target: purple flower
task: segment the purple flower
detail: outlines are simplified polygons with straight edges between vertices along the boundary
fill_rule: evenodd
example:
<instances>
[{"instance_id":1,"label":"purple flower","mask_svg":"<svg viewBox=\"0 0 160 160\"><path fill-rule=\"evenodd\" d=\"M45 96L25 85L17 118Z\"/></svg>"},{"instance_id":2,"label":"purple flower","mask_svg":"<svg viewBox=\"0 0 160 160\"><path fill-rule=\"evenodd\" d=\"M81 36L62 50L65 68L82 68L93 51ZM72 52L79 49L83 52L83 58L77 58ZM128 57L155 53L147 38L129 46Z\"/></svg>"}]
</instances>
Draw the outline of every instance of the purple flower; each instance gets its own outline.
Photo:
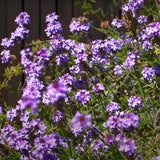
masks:
<instances>
[{"instance_id":1,"label":"purple flower","mask_svg":"<svg viewBox=\"0 0 160 160\"><path fill-rule=\"evenodd\" d=\"M111 144L115 141L115 137L111 135L107 135L109 136L104 137L104 139L107 143Z\"/></svg>"},{"instance_id":2,"label":"purple flower","mask_svg":"<svg viewBox=\"0 0 160 160\"><path fill-rule=\"evenodd\" d=\"M62 53L64 54L60 54L56 56L56 62L58 66L66 63L69 61L69 57L68 57L67 53Z\"/></svg>"},{"instance_id":3,"label":"purple flower","mask_svg":"<svg viewBox=\"0 0 160 160\"><path fill-rule=\"evenodd\" d=\"M71 74L75 75L80 73L81 72L81 68L79 64L78 64L76 65L75 65L71 67L70 66L70 70Z\"/></svg>"},{"instance_id":4,"label":"purple flower","mask_svg":"<svg viewBox=\"0 0 160 160\"><path fill-rule=\"evenodd\" d=\"M62 31L62 27L60 22L58 21L58 17L54 11L53 13L52 13L47 16L46 17L47 26L45 30L47 37L51 38L55 38L53 37L60 31Z\"/></svg>"},{"instance_id":5,"label":"purple flower","mask_svg":"<svg viewBox=\"0 0 160 160\"><path fill-rule=\"evenodd\" d=\"M120 19L114 19L111 24L113 26L119 29L120 28L124 26L126 24Z\"/></svg>"},{"instance_id":6,"label":"purple flower","mask_svg":"<svg viewBox=\"0 0 160 160\"><path fill-rule=\"evenodd\" d=\"M22 26L18 26L15 31L11 33L11 39L15 42L21 40L23 40L25 36L28 37L29 33L29 31L26 27Z\"/></svg>"},{"instance_id":7,"label":"purple flower","mask_svg":"<svg viewBox=\"0 0 160 160\"><path fill-rule=\"evenodd\" d=\"M98 140L97 139L93 140L93 141L90 146L92 153L94 156L95 157L98 159L99 157L104 156L106 152L109 147L106 145L105 145L103 141L99 139Z\"/></svg>"},{"instance_id":8,"label":"purple flower","mask_svg":"<svg viewBox=\"0 0 160 160\"><path fill-rule=\"evenodd\" d=\"M123 124L121 124L123 128L127 129L133 127L137 128L139 121L139 117L133 113L132 112L130 113L126 113L124 118L121 119L121 123Z\"/></svg>"},{"instance_id":9,"label":"purple flower","mask_svg":"<svg viewBox=\"0 0 160 160\"><path fill-rule=\"evenodd\" d=\"M14 46L14 41L11 39L6 38L2 39L1 47L2 46L5 48L9 48Z\"/></svg>"},{"instance_id":10,"label":"purple flower","mask_svg":"<svg viewBox=\"0 0 160 160\"><path fill-rule=\"evenodd\" d=\"M62 31L61 23L57 21L56 21L52 23L48 23L47 26L47 28L45 30L47 37L52 38L54 38L54 35L58 33L60 31Z\"/></svg>"},{"instance_id":11,"label":"purple flower","mask_svg":"<svg viewBox=\"0 0 160 160\"><path fill-rule=\"evenodd\" d=\"M143 15L140 15L138 18L138 23L142 25L146 23L147 23L147 16Z\"/></svg>"},{"instance_id":12,"label":"purple flower","mask_svg":"<svg viewBox=\"0 0 160 160\"><path fill-rule=\"evenodd\" d=\"M96 85L92 87L93 91L98 94L100 92L105 90L105 88L103 84L99 83L96 84Z\"/></svg>"},{"instance_id":13,"label":"purple flower","mask_svg":"<svg viewBox=\"0 0 160 160\"><path fill-rule=\"evenodd\" d=\"M143 102L141 98L137 96L131 96L128 101L128 106L133 109L138 107L139 109L141 107Z\"/></svg>"},{"instance_id":14,"label":"purple flower","mask_svg":"<svg viewBox=\"0 0 160 160\"><path fill-rule=\"evenodd\" d=\"M69 25L70 31L70 32L74 33L83 32L88 32L90 28L91 24L91 23L86 20L88 19L84 17L80 17L78 18L73 18L71 24Z\"/></svg>"},{"instance_id":15,"label":"purple flower","mask_svg":"<svg viewBox=\"0 0 160 160\"><path fill-rule=\"evenodd\" d=\"M51 52L60 51L61 50L64 39L64 37L60 34L55 34L57 35L53 35L52 38L52 39L49 44L49 49Z\"/></svg>"},{"instance_id":16,"label":"purple flower","mask_svg":"<svg viewBox=\"0 0 160 160\"><path fill-rule=\"evenodd\" d=\"M128 140L126 139L125 141L119 142L119 151L126 153L129 155L133 155L135 150L137 149L137 147L134 139L130 139Z\"/></svg>"},{"instance_id":17,"label":"purple flower","mask_svg":"<svg viewBox=\"0 0 160 160\"><path fill-rule=\"evenodd\" d=\"M88 55L84 53L82 54L76 54L76 59L74 60L75 64L79 64L83 62L86 62L87 60Z\"/></svg>"},{"instance_id":18,"label":"purple flower","mask_svg":"<svg viewBox=\"0 0 160 160\"><path fill-rule=\"evenodd\" d=\"M131 56L130 54L124 62L123 65L127 67L129 69L130 69L135 66L136 62L136 55L132 54Z\"/></svg>"},{"instance_id":19,"label":"purple flower","mask_svg":"<svg viewBox=\"0 0 160 160\"><path fill-rule=\"evenodd\" d=\"M116 65L114 69L112 70L114 70L114 74L118 76L119 75L123 74L125 71L124 70L124 66L120 65Z\"/></svg>"},{"instance_id":20,"label":"purple flower","mask_svg":"<svg viewBox=\"0 0 160 160\"><path fill-rule=\"evenodd\" d=\"M117 111L121 108L119 104L119 103L114 102L110 102L106 108L106 109L109 113L113 113Z\"/></svg>"},{"instance_id":21,"label":"purple flower","mask_svg":"<svg viewBox=\"0 0 160 160\"><path fill-rule=\"evenodd\" d=\"M107 122L103 124L103 127L106 127L104 128L109 127L111 129L118 129L119 130L121 126L121 118L119 116L113 115L115 116L110 116L107 121Z\"/></svg>"},{"instance_id":22,"label":"purple flower","mask_svg":"<svg viewBox=\"0 0 160 160\"><path fill-rule=\"evenodd\" d=\"M63 76L59 77L59 81L66 85L72 85L73 81L73 76L72 76L68 73L64 74Z\"/></svg>"},{"instance_id":23,"label":"purple flower","mask_svg":"<svg viewBox=\"0 0 160 160\"><path fill-rule=\"evenodd\" d=\"M66 96L67 91L68 93L68 87L64 84L61 82L55 81L54 83L50 84L47 88L47 90L44 95L48 96L46 98L48 97L49 100L52 104L56 102L61 98L67 97Z\"/></svg>"},{"instance_id":24,"label":"purple flower","mask_svg":"<svg viewBox=\"0 0 160 160\"><path fill-rule=\"evenodd\" d=\"M22 12L16 17L15 21L17 24L21 26L21 25L25 25L29 24L30 20L30 17L27 12Z\"/></svg>"},{"instance_id":25,"label":"purple flower","mask_svg":"<svg viewBox=\"0 0 160 160\"><path fill-rule=\"evenodd\" d=\"M11 57L10 54L10 50L3 50L0 54L1 55L1 59L2 63L6 63L10 61Z\"/></svg>"},{"instance_id":26,"label":"purple flower","mask_svg":"<svg viewBox=\"0 0 160 160\"><path fill-rule=\"evenodd\" d=\"M142 72L142 76L144 76L142 78L143 80L152 81L154 76L155 76L155 70L152 68L150 68L146 66L146 68L145 66Z\"/></svg>"},{"instance_id":27,"label":"purple flower","mask_svg":"<svg viewBox=\"0 0 160 160\"><path fill-rule=\"evenodd\" d=\"M63 119L63 113L60 111L58 110L53 113L53 118L52 118L54 122L58 122Z\"/></svg>"},{"instance_id":28,"label":"purple flower","mask_svg":"<svg viewBox=\"0 0 160 160\"><path fill-rule=\"evenodd\" d=\"M90 127L91 127L92 123L91 122L91 115L89 114L83 114L78 111L77 111L71 122L71 129L75 136L76 136L81 132L85 130Z\"/></svg>"},{"instance_id":29,"label":"purple flower","mask_svg":"<svg viewBox=\"0 0 160 160\"><path fill-rule=\"evenodd\" d=\"M55 14L57 13L54 12L46 16L46 23L52 23L56 21L57 21L59 16Z\"/></svg>"},{"instance_id":30,"label":"purple flower","mask_svg":"<svg viewBox=\"0 0 160 160\"><path fill-rule=\"evenodd\" d=\"M46 47L41 48L39 51L36 52L38 60L39 59L40 59L48 61L50 56L51 56L51 52L49 50L48 51Z\"/></svg>"},{"instance_id":31,"label":"purple flower","mask_svg":"<svg viewBox=\"0 0 160 160\"><path fill-rule=\"evenodd\" d=\"M84 89L79 91L78 91L75 96L75 97L78 101L84 105L84 104L88 103L88 102L91 98L90 92Z\"/></svg>"},{"instance_id":32,"label":"purple flower","mask_svg":"<svg viewBox=\"0 0 160 160\"><path fill-rule=\"evenodd\" d=\"M148 25L145 31L146 31L146 34L150 37L154 37L160 35L160 22L155 22L148 24Z\"/></svg>"},{"instance_id":33,"label":"purple flower","mask_svg":"<svg viewBox=\"0 0 160 160\"><path fill-rule=\"evenodd\" d=\"M17 114L17 109L9 109L11 110L7 111L7 115L6 113L7 118L11 121L13 121L16 116L17 118L18 112Z\"/></svg>"},{"instance_id":34,"label":"purple flower","mask_svg":"<svg viewBox=\"0 0 160 160\"><path fill-rule=\"evenodd\" d=\"M160 66L156 66L153 68L155 71L155 75L160 75Z\"/></svg>"},{"instance_id":35,"label":"purple flower","mask_svg":"<svg viewBox=\"0 0 160 160\"><path fill-rule=\"evenodd\" d=\"M136 15L136 10L138 10L141 6L142 8L142 4L143 5L145 0L129 0L128 3L123 5L122 7L122 11L123 15L130 11L132 14L134 18Z\"/></svg>"}]
</instances>

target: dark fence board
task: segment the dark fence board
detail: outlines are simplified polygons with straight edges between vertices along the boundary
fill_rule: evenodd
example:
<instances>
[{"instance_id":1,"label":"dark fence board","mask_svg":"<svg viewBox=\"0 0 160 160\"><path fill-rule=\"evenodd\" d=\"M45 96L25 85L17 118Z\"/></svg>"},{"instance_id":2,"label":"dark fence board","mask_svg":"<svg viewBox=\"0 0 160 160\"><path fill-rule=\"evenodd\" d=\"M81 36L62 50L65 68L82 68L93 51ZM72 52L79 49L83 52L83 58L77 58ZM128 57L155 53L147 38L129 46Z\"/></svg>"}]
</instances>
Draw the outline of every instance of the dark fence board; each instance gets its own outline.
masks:
<instances>
[{"instance_id":1,"label":"dark fence board","mask_svg":"<svg viewBox=\"0 0 160 160\"><path fill-rule=\"evenodd\" d=\"M62 0L58 0L58 15L60 16L59 21L61 22L63 29L63 30L62 34L66 37L70 34L69 29L69 25L71 21L73 14L72 16L73 12L73 4L72 0L64 0L66 1Z\"/></svg>"},{"instance_id":2,"label":"dark fence board","mask_svg":"<svg viewBox=\"0 0 160 160\"><path fill-rule=\"evenodd\" d=\"M28 42L31 42L32 40L36 40L38 39L40 35L39 34L39 24L40 26L39 19L39 0L25 0L24 3L24 11L26 11L31 17L31 21L29 27L30 31L29 38L25 40Z\"/></svg>"},{"instance_id":3,"label":"dark fence board","mask_svg":"<svg viewBox=\"0 0 160 160\"><path fill-rule=\"evenodd\" d=\"M7 22L7 37L9 37L11 36L11 32L14 32L17 27L17 24L15 23L15 19L21 11L21 5L22 7L21 0L14 1L12 0L7 0L7 14L6 18ZM5 92L5 96L4 97L9 104L15 105L17 100L19 99L19 97L17 93L17 89L19 85L22 81L22 76L15 76L17 77L13 77L9 84L10 86L10 87L9 91ZM16 56L17 58L20 63L20 53L19 53L22 48L22 43L20 42L14 46L11 50L11 54L17 55Z\"/></svg>"},{"instance_id":4,"label":"dark fence board","mask_svg":"<svg viewBox=\"0 0 160 160\"><path fill-rule=\"evenodd\" d=\"M81 10L81 5L80 4L76 4L77 2L77 0L73 0L73 17L79 18L78 17L83 15L82 8ZM81 3L81 2L80 1L80 3Z\"/></svg>"}]
</instances>

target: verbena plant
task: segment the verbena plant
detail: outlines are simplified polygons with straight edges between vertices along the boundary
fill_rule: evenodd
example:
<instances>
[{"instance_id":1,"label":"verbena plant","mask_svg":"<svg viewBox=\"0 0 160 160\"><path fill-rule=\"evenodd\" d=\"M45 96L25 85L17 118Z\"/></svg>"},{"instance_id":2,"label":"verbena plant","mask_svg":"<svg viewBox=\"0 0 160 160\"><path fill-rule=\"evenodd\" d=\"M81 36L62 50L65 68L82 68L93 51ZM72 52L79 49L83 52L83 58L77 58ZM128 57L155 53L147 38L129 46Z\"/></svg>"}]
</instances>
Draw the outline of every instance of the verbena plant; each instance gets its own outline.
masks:
<instances>
[{"instance_id":1,"label":"verbena plant","mask_svg":"<svg viewBox=\"0 0 160 160\"><path fill-rule=\"evenodd\" d=\"M7 87L11 78L16 75L25 74L25 81L19 92L21 91L21 97L16 106L10 106L4 102L0 108L0 159L43 160L98 160L133 160L137 159L150 160L158 160L160 156L158 152L160 148L160 95L159 97L160 87L159 79L160 73L160 29L159 2L155 0L151 2L146 0L130 0L122 3L121 9L122 13L121 18L115 18L111 21L105 21L105 12L101 9L93 10L92 4L97 1L82 1L85 17L73 18L69 27L72 34L68 40L61 35L62 27L55 12L50 14L46 17L47 26L45 30L46 34L49 39L45 41L34 41L26 46L20 53L21 57L21 64L16 63L16 58L11 53L11 48L20 40L24 39L29 33L27 26L30 21L30 16L25 12L20 13L15 21L18 25L17 29L11 34L10 38L3 38L1 45L5 48L1 53L1 59L2 63L9 63L12 65L6 69L4 75L4 79L0 85L0 90ZM101 29L96 27L91 23L90 15L97 15L102 17ZM95 29L99 32L103 33L103 39L89 38L90 29Z\"/></svg>"}]
</instances>

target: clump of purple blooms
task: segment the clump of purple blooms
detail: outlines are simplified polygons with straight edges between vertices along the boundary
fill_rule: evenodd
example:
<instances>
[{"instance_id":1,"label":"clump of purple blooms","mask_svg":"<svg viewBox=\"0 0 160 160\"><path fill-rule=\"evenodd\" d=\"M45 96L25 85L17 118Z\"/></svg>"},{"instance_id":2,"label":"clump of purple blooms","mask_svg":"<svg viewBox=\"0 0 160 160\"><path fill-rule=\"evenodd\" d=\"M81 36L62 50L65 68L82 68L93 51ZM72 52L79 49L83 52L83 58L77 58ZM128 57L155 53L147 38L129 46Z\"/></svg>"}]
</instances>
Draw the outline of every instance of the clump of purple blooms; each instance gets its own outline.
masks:
<instances>
[{"instance_id":1,"label":"clump of purple blooms","mask_svg":"<svg viewBox=\"0 0 160 160\"><path fill-rule=\"evenodd\" d=\"M91 24L92 23L88 22L87 18L83 17L78 17L80 18L73 18L71 24L69 25L70 31L70 32L74 33L85 32L85 33L89 31Z\"/></svg>"},{"instance_id":2,"label":"clump of purple blooms","mask_svg":"<svg viewBox=\"0 0 160 160\"><path fill-rule=\"evenodd\" d=\"M79 100L77 101L84 105L85 103L86 105L91 98L90 92L84 89L82 90L80 90L76 93L75 98L77 100Z\"/></svg>"},{"instance_id":3,"label":"clump of purple blooms","mask_svg":"<svg viewBox=\"0 0 160 160\"><path fill-rule=\"evenodd\" d=\"M72 39L67 39L61 34L62 28L61 24L58 20L59 16L54 12L46 16L46 27L45 32L49 40L40 42L34 42L33 46L29 44L26 49L21 50L21 66L25 79L20 91L21 97L15 106L11 106L8 102L0 106L0 159L5 155L7 159L14 159L13 154L20 160L53 160L68 159L72 160L81 159L136 159L147 158L155 160L159 159L159 155L156 157L154 146L158 146L159 108L159 85L158 81L160 75L159 46L160 24L158 16L154 16L152 21L140 9L144 4L145 0L129 0L122 5L122 18L120 19L114 17L110 28L110 23L107 23L108 27L96 30L104 33L103 39L89 39L89 31L91 27L90 19L85 17L73 18L69 27ZM2 63L8 63L12 55L11 49L19 40L23 40L29 33L27 26L30 21L30 17L26 12L22 12L17 16L15 21L18 26L9 38L2 39L1 45L4 49L0 52ZM10 68L5 70L3 77L5 80L0 86L0 90L7 87L3 84L9 84L11 72L17 67ZM128 21L124 18L135 22L137 26L131 26L131 30L126 30ZM151 145L153 140L153 135L155 145ZM142 95L143 98L134 95ZM149 154L147 148L151 148ZM11 62L11 66L16 61ZM150 157L154 154L154 158Z\"/></svg>"},{"instance_id":4,"label":"clump of purple blooms","mask_svg":"<svg viewBox=\"0 0 160 160\"><path fill-rule=\"evenodd\" d=\"M117 29L121 28L125 26L125 23L120 19L114 19L111 24L113 26L117 28Z\"/></svg>"},{"instance_id":5,"label":"clump of purple blooms","mask_svg":"<svg viewBox=\"0 0 160 160\"><path fill-rule=\"evenodd\" d=\"M112 113L113 113L117 111L121 108L119 104L119 103L114 102L110 102L107 106L106 108L107 112Z\"/></svg>"},{"instance_id":6,"label":"clump of purple blooms","mask_svg":"<svg viewBox=\"0 0 160 160\"><path fill-rule=\"evenodd\" d=\"M14 32L12 32L10 38L6 38L2 39L2 41L1 46L5 48L4 49L1 53L0 52L1 58L2 63L6 63L10 61L11 59L10 52L11 54L10 48L12 48L15 44L17 41L22 40L29 35L29 31L26 26L28 25L30 21L30 17L27 12L21 12L16 18L15 22L19 25L18 26Z\"/></svg>"},{"instance_id":7,"label":"clump of purple blooms","mask_svg":"<svg viewBox=\"0 0 160 160\"><path fill-rule=\"evenodd\" d=\"M56 34L60 31L62 31L62 27L60 22L58 20L58 14L57 16L55 12L52 13L46 16L46 20L47 26L45 30L47 37L51 38L51 39L55 37Z\"/></svg>"},{"instance_id":8,"label":"clump of purple blooms","mask_svg":"<svg viewBox=\"0 0 160 160\"><path fill-rule=\"evenodd\" d=\"M133 109L137 108L141 108L143 103L142 99L140 97L136 96L131 96L128 100L128 106Z\"/></svg>"},{"instance_id":9,"label":"clump of purple blooms","mask_svg":"<svg viewBox=\"0 0 160 160\"><path fill-rule=\"evenodd\" d=\"M150 67L145 66L142 72L142 76L144 76L142 78L143 80L152 81L154 76L155 76L155 70L152 68L148 68Z\"/></svg>"},{"instance_id":10,"label":"clump of purple blooms","mask_svg":"<svg viewBox=\"0 0 160 160\"><path fill-rule=\"evenodd\" d=\"M70 127L71 127L71 130L75 136L76 136L88 128L91 127L92 123L91 122L91 116L90 114L86 114L80 113L78 110L72 119Z\"/></svg>"}]
</instances>

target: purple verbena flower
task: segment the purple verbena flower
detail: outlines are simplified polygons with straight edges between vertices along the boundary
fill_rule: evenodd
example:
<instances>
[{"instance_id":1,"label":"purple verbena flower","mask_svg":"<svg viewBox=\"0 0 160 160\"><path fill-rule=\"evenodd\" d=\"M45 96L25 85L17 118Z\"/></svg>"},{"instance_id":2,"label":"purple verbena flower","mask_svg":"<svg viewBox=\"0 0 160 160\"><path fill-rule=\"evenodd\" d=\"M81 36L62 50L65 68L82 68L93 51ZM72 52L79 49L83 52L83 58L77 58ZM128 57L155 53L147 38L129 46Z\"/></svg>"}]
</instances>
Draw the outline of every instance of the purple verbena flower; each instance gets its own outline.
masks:
<instances>
[{"instance_id":1,"label":"purple verbena flower","mask_svg":"<svg viewBox=\"0 0 160 160\"><path fill-rule=\"evenodd\" d=\"M155 22L148 24L148 25L145 31L146 31L146 33L149 37L153 37L158 36L160 35L160 22Z\"/></svg>"},{"instance_id":2,"label":"purple verbena flower","mask_svg":"<svg viewBox=\"0 0 160 160\"><path fill-rule=\"evenodd\" d=\"M91 122L91 115L89 114L83 114L78 111L77 111L73 118L71 122L71 130L75 136L76 136L83 131L90 127L91 127L92 123Z\"/></svg>"},{"instance_id":3,"label":"purple verbena flower","mask_svg":"<svg viewBox=\"0 0 160 160\"><path fill-rule=\"evenodd\" d=\"M67 91L68 93L68 87L64 84L61 82L55 81L55 82L50 84L47 88L47 91L45 93L47 96L49 100L52 104L56 102L61 98L65 98L66 96Z\"/></svg>"},{"instance_id":4,"label":"purple verbena flower","mask_svg":"<svg viewBox=\"0 0 160 160\"><path fill-rule=\"evenodd\" d=\"M93 91L98 94L100 93L98 92L101 92L105 90L105 88L103 84L99 83L96 84L96 85L92 87Z\"/></svg>"},{"instance_id":5,"label":"purple verbena flower","mask_svg":"<svg viewBox=\"0 0 160 160\"><path fill-rule=\"evenodd\" d=\"M116 65L114 69L113 70L115 75L119 76L120 75L124 73L125 71L124 66L120 65Z\"/></svg>"},{"instance_id":6,"label":"purple verbena flower","mask_svg":"<svg viewBox=\"0 0 160 160\"><path fill-rule=\"evenodd\" d=\"M81 68L79 64L78 64L76 65L75 65L71 67L70 66L70 70L71 74L76 75L80 73L81 72Z\"/></svg>"},{"instance_id":7,"label":"purple verbena flower","mask_svg":"<svg viewBox=\"0 0 160 160\"><path fill-rule=\"evenodd\" d=\"M1 59L2 63L6 63L10 61L11 57L10 54L10 50L3 50L0 54L1 55Z\"/></svg>"},{"instance_id":8,"label":"purple verbena flower","mask_svg":"<svg viewBox=\"0 0 160 160\"><path fill-rule=\"evenodd\" d=\"M121 119L121 124L123 128L128 129L132 127L137 128L138 126L139 121L139 117L133 113L132 112L130 113L126 113L124 117L124 118Z\"/></svg>"},{"instance_id":9,"label":"purple verbena flower","mask_svg":"<svg viewBox=\"0 0 160 160\"><path fill-rule=\"evenodd\" d=\"M30 17L27 12L22 12L16 17L15 21L17 24L21 26L21 25L25 25L29 24L30 20Z\"/></svg>"},{"instance_id":10,"label":"purple verbena flower","mask_svg":"<svg viewBox=\"0 0 160 160\"><path fill-rule=\"evenodd\" d=\"M60 111L58 110L53 113L53 118L52 118L54 122L58 122L63 119L63 113Z\"/></svg>"},{"instance_id":11,"label":"purple verbena flower","mask_svg":"<svg viewBox=\"0 0 160 160\"><path fill-rule=\"evenodd\" d=\"M119 142L119 151L126 153L129 155L133 155L135 151L137 148L136 144L134 139L128 139L130 140L126 139L125 141Z\"/></svg>"},{"instance_id":12,"label":"purple verbena flower","mask_svg":"<svg viewBox=\"0 0 160 160\"><path fill-rule=\"evenodd\" d=\"M136 107L140 108L141 107L143 102L141 98L137 96L131 96L128 100L128 106L133 109L138 108Z\"/></svg>"},{"instance_id":13,"label":"purple verbena flower","mask_svg":"<svg viewBox=\"0 0 160 160\"><path fill-rule=\"evenodd\" d=\"M64 54L60 54L56 56L56 62L58 66L61 65L66 64L69 60L68 54L66 53L62 53Z\"/></svg>"},{"instance_id":14,"label":"purple verbena flower","mask_svg":"<svg viewBox=\"0 0 160 160\"><path fill-rule=\"evenodd\" d=\"M76 94L75 97L78 101L79 102L83 104L83 105L87 103L88 103L88 102L91 98L90 92L84 89L83 90L79 90Z\"/></svg>"},{"instance_id":15,"label":"purple verbena flower","mask_svg":"<svg viewBox=\"0 0 160 160\"><path fill-rule=\"evenodd\" d=\"M124 26L126 24L120 19L114 19L111 24L113 26L119 29L120 28Z\"/></svg>"},{"instance_id":16,"label":"purple verbena flower","mask_svg":"<svg viewBox=\"0 0 160 160\"><path fill-rule=\"evenodd\" d=\"M146 22L147 24L147 16L143 15L140 15L138 18L138 23L141 25L145 24Z\"/></svg>"},{"instance_id":17,"label":"purple verbena flower","mask_svg":"<svg viewBox=\"0 0 160 160\"><path fill-rule=\"evenodd\" d=\"M54 11L53 13L52 13L47 16L46 17L47 26L45 30L47 37L51 38L55 38L53 37L60 31L62 31L62 27L60 22L58 21L58 17Z\"/></svg>"},{"instance_id":18,"label":"purple verbena flower","mask_svg":"<svg viewBox=\"0 0 160 160\"><path fill-rule=\"evenodd\" d=\"M64 74L63 76L59 77L59 81L66 85L72 85L73 81L73 76L72 76L68 73Z\"/></svg>"},{"instance_id":19,"label":"purple verbena flower","mask_svg":"<svg viewBox=\"0 0 160 160\"><path fill-rule=\"evenodd\" d=\"M142 72L142 76L144 76L142 78L143 80L152 81L154 76L155 76L155 70L152 68L150 68L146 66L146 68L145 66Z\"/></svg>"},{"instance_id":20,"label":"purple verbena flower","mask_svg":"<svg viewBox=\"0 0 160 160\"><path fill-rule=\"evenodd\" d=\"M130 54L124 62L123 65L127 67L129 69L130 69L135 66L136 62L136 55L132 54L131 56Z\"/></svg>"},{"instance_id":21,"label":"purple verbena flower","mask_svg":"<svg viewBox=\"0 0 160 160\"><path fill-rule=\"evenodd\" d=\"M45 47L42 48L36 52L37 58L37 59L41 59L47 61L48 61L50 56L51 56L51 52Z\"/></svg>"},{"instance_id":22,"label":"purple verbena flower","mask_svg":"<svg viewBox=\"0 0 160 160\"><path fill-rule=\"evenodd\" d=\"M59 16L55 14L57 13L54 12L46 16L46 23L52 23L56 21L57 21Z\"/></svg>"},{"instance_id":23,"label":"purple verbena flower","mask_svg":"<svg viewBox=\"0 0 160 160\"><path fill-rule=\"evenodd\" d=\"M119 103L114 102L110 102L106 108L106 109L109 113L113 113L117 111L121 108L119 104Z\"/></svg>"},{"instance_id":24,"label":"purple verbena flower","mask_svg":"<svg viewBox=\"0 0 160 160\"><path fill-rule=\"evenodd\" d=\"M69 25L70 31L70 32L74 33L85 32L85 33L89 31L91 24L91 23L86 20L88 19L84 17L80 17L78 18L73 18L71 24Z\"/></svg>"},{"instance_id":25,"label":"purple verbena flower","mask_svg":"<svg viewBox=\"0 0 160 160\"><path fill-rule=\"evenodd\" d=\"M5 48L9 48L14 46L14 41L11 39L6 38L2 39L1 47L2 46Z\"/></svg>"},{"instance_id":26,"label":"purple verbena flower","mask_svg":"<svg viewBox=\"0 0 160 160\"><path fill-rule=\"evenodd\" d=\"M7 111L6 115L9 120L12 121L13 121L16 116L17 118L18 112L17 114L17 109L9 109L11 110Z\"/></svg>"}]
</instances>

